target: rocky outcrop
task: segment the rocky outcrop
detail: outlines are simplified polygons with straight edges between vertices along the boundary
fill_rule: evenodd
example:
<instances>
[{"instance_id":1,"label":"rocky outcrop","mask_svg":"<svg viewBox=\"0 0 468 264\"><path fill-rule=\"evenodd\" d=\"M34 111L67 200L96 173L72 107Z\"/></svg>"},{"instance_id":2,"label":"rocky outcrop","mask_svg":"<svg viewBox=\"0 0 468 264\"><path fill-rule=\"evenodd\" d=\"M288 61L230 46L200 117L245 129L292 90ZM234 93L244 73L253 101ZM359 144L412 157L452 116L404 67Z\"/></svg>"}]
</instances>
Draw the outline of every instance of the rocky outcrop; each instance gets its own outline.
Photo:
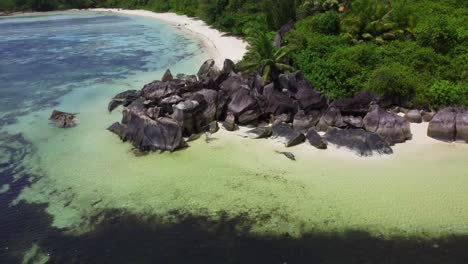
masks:
<instances>
[{"instance_id":1,"label":"rocky outcrop","mask_svg":"<svg viewBox=\"0 0 468 264\"><path fill-rule=\"evenodd\" d=\"M334 145L338 147L343 147L350 150L354 152L360 156L370 156L374 153L383 154L392 154L393 152L391 148L387 142L381 137L375 133L359 129L348 129L344 130L332 128L325 134L324 139L329 143Z\"/></svg>"},{"instance_id":2,"label":"rocky outcrop","mask_svg":"<svg viewBox=\"0 0 468 264\"><path fill-rule=\"evenodd\" d=\"M336 100L330 104L330 107L338 108L343 116L359 116L364 117L367 113L371 104L374 103L378 103L379 99L377 95L368 90L364 90L359 92L352 98L348 98Z\"/></svg>"},{"instance_id":3,"label":"rocky outcrop","mask_svg":"<svg viewBox=\"0 0 468 264\"><path fill-rule=\"evenodd\" d=\"M170 70L171 69L167 69L163 76L161 80L163 82L169 82L174 80L173 76Z\"/></svg>"},{"instance_id":4,"label":"rocky outcrop","mask_svg":"<svg viewBox=\"0 0 468 264\"><path fill-rule=\"evenodd\" d=\"M200 68L197 74L199 80L210 79L212 79L217 78L220 72L219 68L215 65L215 61L211 59L206 61L205 61Z\"/></svg>"},{"instance_id":5,"label":"rocky outcrop","mask_svg":"<svg viewBox=\"0 0 468 264\"><path fill-rule=\"evenodd\" d=\"M429 124L428 131L428 136L434 138L438 140L450 142L457 140L464 141L468 143L468 108L457 108L449 107L441 110L433 117Z\"/></svg>"},{"instance_id":6,"label":"rocky outcrop","mask_svg":"<svg viewBox=\"0 0 468 264\"><path fill-rule=\"evenodd\" d=\"M339 109L334 107L330 107L322 116L319 121L316 127L318 131L322 131L325 132L331 127L338 127L340 128L345 126L345 124L341 115L341 113Z\"/></svg>"},{"instance_id":7,"label":"rocky outcrop","mask_svg":"<svg viewBox=\"0 0 468 264\"><path fill-rule=\"evenodd\" d=\"M54 109L49 119L53 122L54 125L60 128L68 128L76 126L76 124L75 120L76 114L63 112Z\"/></svg>"},{"instance_id":8,"label":"rocky outcrop","mask_svg":"<svg viewBox=\"0 0 468 264\"><path fill-rule=\"evenodd\" d=\"M121 106L119 105L128 106L132 102L138 98L140 97L140 91L134 90L127 90L116 95L111 101L108 106L108 110L109 112L113 111L116 107Z\"/></svg>"},{"instance_id":9,"label":"rocky outcrop","mask_svg":"<svg viewBox=\"0 0 468 264\"><path fill-rule=\"evenodd\" d=\"M293 124L294 131L295 130L302 133L306 133L310 128L315 127L318 122L320 118L321 114L319 111L314 111L309 114L305 114L304 111L300 110L294 117Z\"/></svg>"},{"instance_id":10,"label":"rocky outcrop","mask_svg":"<svg viewBox=\"0 0 468 264\"><path fill-rule=\"evenodd\" d=\"M314 128L310 128L307 132L306 137L307 140L310 144L311 145L319 149L327 149L327 145L326 143Z\"/></svg>"},{"instance_id":11,"label":"rocky outcrop","mask_svg":"<svg viewBox=\"0 0 468 264\"><path fill-rule=\"evenodd\" d=\"M293 130L288 124L284 123L277 123L279 124L274 124L272 127L272 137L277 139L281 142L285 144L286 147L289 147L297 145L304 142L305 138L304 134L298 132Z\"/></svg>"},{"instance_id":12,"label":"rocky outcrop","mask_svg":"<svg viewBox=\"0 0 468 264\"><path fill-rule=\"evenodd\" d=\"M123 111L124 115L121 126L114 124L108 129L117 134L124 141L130 141L137 149L144 151L153 151L158 150L169 151L173 151L184 145L184 142L182 136L182 127L174 120L169 118L163 117L153 120L145 115L141 115L130 110L127 109Z\"/></svg>"},{"instance_id":13,"label":"rocky outcrop","mask_svg":"<svg viewBox=\"0 0 468 264\"><path fill-rule=\"evenodd\" d=\"M374 109L365 116L363 120L364 126L367 131L374 132L376 133L389 143L391 145L397 143L401 143L412 138L410 127L410 123L404 118L397 115L393 113L388 112L382 108L378 106L374 106Z\"/></svg>"}]
</instances>

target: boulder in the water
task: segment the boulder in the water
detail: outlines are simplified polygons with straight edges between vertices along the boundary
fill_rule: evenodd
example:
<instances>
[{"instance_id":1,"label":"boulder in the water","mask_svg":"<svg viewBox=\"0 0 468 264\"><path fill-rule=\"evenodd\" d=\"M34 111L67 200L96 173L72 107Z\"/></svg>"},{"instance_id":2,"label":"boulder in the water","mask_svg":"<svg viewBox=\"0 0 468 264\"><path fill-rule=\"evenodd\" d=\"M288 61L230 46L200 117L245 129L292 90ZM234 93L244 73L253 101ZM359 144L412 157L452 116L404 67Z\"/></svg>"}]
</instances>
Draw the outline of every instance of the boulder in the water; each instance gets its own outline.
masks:
<instances>
[{"instance_id":1,"label":"boulder in the water","mask_svg":"<svg viewBox=\"0 0 468 264\"><path fill-rule=\"evenodd\" d=\"M63 112L61 111L53 110L52 115L51 113L50 119L57 127L62 128L68 128L76 126L76 124L75 120L76 114Z\"/></svg>"},{"instance_id":2,"label":"boulder in the water","mask_svg":"<svg viewBox=\"0 0 468 264\"><path fill-rule=\"evenodd\" d=\"M378 134L360 129L346 129L342 130L340 129L332 128L325 134L324 139L329 143L337 146L338 147L344 147L354 152L360 156L370 156L374 153L383 154L392 154L393 151L387 142L381 137Z\"/></svg>"}]
</instances>

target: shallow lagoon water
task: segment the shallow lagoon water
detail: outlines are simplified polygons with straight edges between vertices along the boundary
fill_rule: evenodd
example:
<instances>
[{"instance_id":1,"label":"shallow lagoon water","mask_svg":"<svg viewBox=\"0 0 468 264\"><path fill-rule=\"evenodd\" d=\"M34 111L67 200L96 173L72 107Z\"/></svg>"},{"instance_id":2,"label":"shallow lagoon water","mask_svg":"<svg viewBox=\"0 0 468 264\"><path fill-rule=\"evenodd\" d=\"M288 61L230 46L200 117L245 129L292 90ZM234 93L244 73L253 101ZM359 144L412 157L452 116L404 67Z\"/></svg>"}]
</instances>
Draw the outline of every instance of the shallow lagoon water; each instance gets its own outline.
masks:
<instances>
[{"instance_id":1,"label":"shallow lagoon water","mask_svg":"<svg viewBox=\"0 0 468 264\"><path fill-rule=\"evenodd\" d=\"M191 231L211 227L226 222L233 231L214 232L210 240L232 243L231 238L224 240L221 236L238 237L246 236L269 240L287 235L289 240L280 245L266 244L273 248L281 248L311 234L324 234L329 237L344 235L351 231L360 231L388 242L396 238L429 240L468 235L468 146L460 144L428 144L416 138L405 147L397 145L394 156L359 158L342 150L332 149L325 151L316 150L306 144L288 149L296 155L297 161L293 162L274 152L285 148L273 140L251 140L240 137L238 132L219 131L209 144L202 139L190 143L190 148L173 153L155 153L136 157L130 144L123 143L105 128L122 117L119 109L109 115L106 104L114 94L127 89L139 89L146 83L159 78L167 66L174 72L193 73L208 55L202 52L198 43L169 26L147 19L90 13L78 13L44 17L13 18L14 23L43 22L33 23L39 39L50 34L71 39L55 44L48 59L29 61L36 49L28 46L24 49L30 51L17 61L13 53L25 50L15 48L9 56L2 56L2 80L6 79L20 96L10 91L7 86L2 86L2 112L10 114L5 120L3 130L11 134L21 133L30 149L15 169L2 174L0 193L1 202L8 202L8 211L18 207L17 213L29 205L38 205L46 220L36 225L20 218L16 220L25 224L34 239L11 237L3 242L13 255L43 261L45 254L50 254L52 263L68 260L82 261L89 257L78 252L90 252L82 241L112 241L112 233L128 229L128 234L141 232L141 220L152 230L165 230L165 225L175 225L172 235L148 232L154 237L133 237L136 247L146 248L153 241L150 251L172 246L172 251L185 250L184 235L187 216L198 220L188 223ZM78 127L64 130L52 127L47 120L52 106L57 109L78 113ZM110 242L93 252L96 259L115 246ZM69 29L78 23L75 32L65 32L59 19L66 19ZM64 56L65 66L55 66L56 51ZM235 253L211 257L216 261L238 257ZM260 252L269 247L247 240L256 250ZM27 65L30 73L26 78L21 65ZM109 223L116 222L114 230L106 233ZM73 66L77 60L83 62L78 69ZM331 245L343 243L321 239ZM78 45L68 52L65 45ZM185 238L195 245L188 231ZM3 248L1 257L11 254ZM8 232L8 226L3 226L2 234ZM14 32L19 28L9 22ZM23 114L17 116L18 109L25 110ZM9 45L8 41L0 41L0 45ZM9 144L13 140L7 139L1 144ZM175 247L171 239L181 244ZM217 245L230 249L230 245ZM50 67L60 67L49 72ZM189 256L197 257L198 251Z\"/></svg>"}]
</instances>

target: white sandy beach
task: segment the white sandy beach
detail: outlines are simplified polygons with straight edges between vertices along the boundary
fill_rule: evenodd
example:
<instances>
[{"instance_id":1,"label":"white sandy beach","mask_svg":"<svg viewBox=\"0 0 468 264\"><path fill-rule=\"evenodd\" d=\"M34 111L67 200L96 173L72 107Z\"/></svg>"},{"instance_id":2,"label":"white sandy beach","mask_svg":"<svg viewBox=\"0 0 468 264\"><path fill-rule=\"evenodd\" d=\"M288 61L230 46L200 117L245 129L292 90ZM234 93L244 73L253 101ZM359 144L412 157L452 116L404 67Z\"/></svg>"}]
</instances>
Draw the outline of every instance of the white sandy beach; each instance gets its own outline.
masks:
<instances>
[{"instance_id":1,"label":"white sandy beach","mask_svg":"<svg viewBox=\"0 0 468 264\"><path fill-rule=\"evenodd\" d=\"M188 17L184 15L180 15L173 13L159 13L143 10L111 9L98 8L94 9L89 9L89 11L106 12L110 12L122 14L143 16L157 19L173 25L180 29L192 34L202 41L207 52L215 59L216 63L219 67L222 67L224 59L230 59L236 62L240 61L246 51L247 43L239 37L229 36L209 26L201 20Z\"/></svg>"}]
</instances>

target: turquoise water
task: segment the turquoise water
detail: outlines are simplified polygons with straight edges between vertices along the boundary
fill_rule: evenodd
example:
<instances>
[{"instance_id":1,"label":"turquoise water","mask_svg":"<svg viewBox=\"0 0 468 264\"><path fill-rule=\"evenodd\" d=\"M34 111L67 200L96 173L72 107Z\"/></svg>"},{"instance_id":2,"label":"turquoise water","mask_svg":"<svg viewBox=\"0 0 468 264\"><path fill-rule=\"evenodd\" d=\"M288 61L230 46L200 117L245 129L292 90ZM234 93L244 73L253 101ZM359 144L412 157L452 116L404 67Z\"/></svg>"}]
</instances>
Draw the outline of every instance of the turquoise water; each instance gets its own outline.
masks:
<instances>
[{"instance_id":1,"label":"turquoise water","mask_svg":"<svg viewBox=\"0 0 468 264\"><path fill-rule=\"evenodd\" d=\"M208 144L203 139L191 142L189 148L175 153L154 153L144 156L136 156L130 144L123 143L105 128L121 118L121 108L108 114L107 104L113 95L124 90L141 88L144 84L161 77L167 67L174 72L195 73L202 61L209 57L196 40L171 26L144 18L93 13L64 13L51 15L0 19L0 121L2 125L0 167L0 258L11 264L21 260L31 263L208 263L383 263L463 263L468 239L468 146L460 144L428 143L415 139L407 144L408 148L395 147L395 155L363 159L335 149L320 151L304 144L290 149L296 156L297 162L292 162L275 152L285 150L282 145L271 140L249 140L223 130L214 135L215 139ZM78 126L71 129L58 129L49 124L48 117L53 108L78 113Z\"/></svg>"}]
</instances>

